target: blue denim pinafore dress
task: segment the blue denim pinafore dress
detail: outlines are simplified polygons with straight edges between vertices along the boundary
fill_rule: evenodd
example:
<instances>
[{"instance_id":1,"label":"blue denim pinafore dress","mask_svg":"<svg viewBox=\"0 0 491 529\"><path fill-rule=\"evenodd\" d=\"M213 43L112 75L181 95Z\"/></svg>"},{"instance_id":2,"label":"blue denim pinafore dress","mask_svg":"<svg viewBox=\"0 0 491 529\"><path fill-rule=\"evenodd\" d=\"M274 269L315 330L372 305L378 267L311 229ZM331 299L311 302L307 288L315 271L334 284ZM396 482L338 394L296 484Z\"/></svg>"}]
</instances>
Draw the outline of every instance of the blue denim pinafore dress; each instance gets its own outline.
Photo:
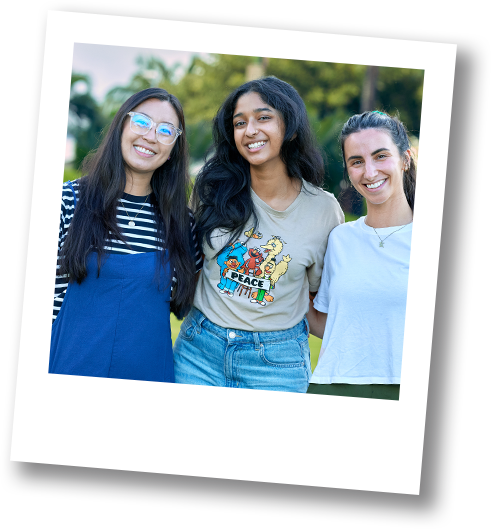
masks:
<instances>
[{"instance_id":1,"label":"blue denim pinafore dress","mask_svg":"<svg viewBox=\"0 0 491 529\"><path fill-rule=\"evenodd\" d=\"M58 315L52 327L49 372L59 374L166 382L174 382L174 373L170 322L171 268L168 262L165 268L160 267L160 284L157 284L155 259L161 259L160 251L128 255L108 255L104 258L99 277L97 277L97 255L93 252L89 257L87 265L88 275L81 284L70 283Z\"/></svg>"}]
</instances>

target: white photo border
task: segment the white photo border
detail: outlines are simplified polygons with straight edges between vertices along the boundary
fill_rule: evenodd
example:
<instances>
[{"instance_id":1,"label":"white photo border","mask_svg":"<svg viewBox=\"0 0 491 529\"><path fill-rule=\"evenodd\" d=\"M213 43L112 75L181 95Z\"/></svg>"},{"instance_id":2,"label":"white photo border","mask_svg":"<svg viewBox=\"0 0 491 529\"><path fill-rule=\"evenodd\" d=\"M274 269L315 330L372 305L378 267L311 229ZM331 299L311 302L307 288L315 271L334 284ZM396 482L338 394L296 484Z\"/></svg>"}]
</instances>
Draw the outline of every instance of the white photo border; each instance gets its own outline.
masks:
<instances>
[{"instance_id":1,"label":"white photo border","mask_svg":"<svg viewBox=\"0 0 491 529\"><path fill-rule=\"evenodd\" d=\"M456 51L454 45L302 32L60 12L50 12L48 17L39 122L12 445L11 460L18 461L291 484L413 494L419 492L446 169ZM415 211L409 280L400 401L389 401L318 395L308 395L69 376L48 375L48 365L53 293L62 179L64 163L73 50L75 42L146 48L168 49L421 69L425 71L418 163L417 205Z\"/></svg>"}]
</instances>

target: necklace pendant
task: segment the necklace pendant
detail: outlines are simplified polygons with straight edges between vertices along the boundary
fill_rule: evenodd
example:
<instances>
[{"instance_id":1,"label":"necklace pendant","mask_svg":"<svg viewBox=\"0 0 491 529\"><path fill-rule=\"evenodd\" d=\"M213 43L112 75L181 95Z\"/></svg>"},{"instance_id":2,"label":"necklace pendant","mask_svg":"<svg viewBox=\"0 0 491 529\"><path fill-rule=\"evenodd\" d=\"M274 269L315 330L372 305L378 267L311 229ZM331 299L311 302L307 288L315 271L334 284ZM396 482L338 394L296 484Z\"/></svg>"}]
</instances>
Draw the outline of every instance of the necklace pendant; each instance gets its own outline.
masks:
<instances>
[{"instance_id":1,"label":"necklace pendant","mask_svg":"<svg viewBox=\"0 0 491 529\"><path fill-rule=\"evenodd\" d=\"M128 223L128 224L130 227L134 227L135 226L135 222L132 220L131 219Z\"/></svg>"},{"instance_id":2,"label":"necklace pendant","mask_svg":"<svg viewBox=\"0 0 491 529\"><path fill-rule=\"evenodd\" d=\"M383 249L384 246L382 241L380 241L379 246L380 247L382 247Z\"/></svg>"}]
</instances>

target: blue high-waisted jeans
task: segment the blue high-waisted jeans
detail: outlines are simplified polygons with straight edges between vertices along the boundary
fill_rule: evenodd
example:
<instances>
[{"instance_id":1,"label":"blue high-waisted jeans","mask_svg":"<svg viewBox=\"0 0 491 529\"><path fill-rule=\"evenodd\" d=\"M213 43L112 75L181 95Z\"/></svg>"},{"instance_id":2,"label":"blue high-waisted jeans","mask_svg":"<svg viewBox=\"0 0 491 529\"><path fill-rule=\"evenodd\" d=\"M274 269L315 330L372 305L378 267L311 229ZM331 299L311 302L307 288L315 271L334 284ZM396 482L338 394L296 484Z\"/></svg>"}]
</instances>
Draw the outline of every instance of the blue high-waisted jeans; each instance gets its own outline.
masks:
<instances>
[{"instance_id":1,"label":"blue high-waisted jeans","mask_svg":"<svg viewBox=\"0 0 491 529\"><path fill-rule=\"evenodd\" d=\"M211 322L197 309L193 307L181 326L180 332L174 346L174 367L176 383L295 392L306 393L311 375L310 354L308 339L309 328L306 318L292 328L280 331L254 332L223 328Z\"/></svg>"}]
</instances>

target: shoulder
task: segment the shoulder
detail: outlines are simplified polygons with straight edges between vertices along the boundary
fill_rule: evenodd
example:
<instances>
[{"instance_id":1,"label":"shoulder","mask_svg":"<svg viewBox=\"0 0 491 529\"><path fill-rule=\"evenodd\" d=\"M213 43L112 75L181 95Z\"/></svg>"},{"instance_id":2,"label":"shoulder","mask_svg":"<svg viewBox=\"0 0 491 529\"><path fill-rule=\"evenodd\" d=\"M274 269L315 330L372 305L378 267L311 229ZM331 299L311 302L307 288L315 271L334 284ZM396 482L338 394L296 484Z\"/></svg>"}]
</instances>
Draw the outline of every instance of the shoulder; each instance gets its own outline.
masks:
<instances>
[{"instance_id":1,"label":"shoulder","mask_svg":"<svg viewBox=\"0 0 491 529\"><path fill-rule=\"evenodd\" d=\"M302 183L302 191L305 195L309 203L316 203L323 207L331 207L334 209L341 211L341 208L335 196L331 193L308 182L304 180Z\"/></svg>"},{"instance_id":2,"label":"shoulder","mask_svg":"<svg viewBox=\"0 0 491 529\"><path fill-rule=\"evenodd\" d=\"M78 178L78 179L70 181L65 181L63 184L63 190L71 190L72 186L75 191L78 191L80 187L80 185L82 178Z\"/></svg>"},{"instance_id":3,"label":"shoulder","mask_svg":"<svg viewBox=\"0 0 491 529\"><path fill-rule=\"evenodd\" d=\"M329 244L331 241L348 239L354 237L361 233L363 230L364 217L360 217L358 220L352 221L340 224L333 228L330 235Z\"/></svg>"},{"instance_id":4,"label":"shoulder","mask_svg":"<svg viewBox=\"0 0 491 529\"><path fill-rule=\"evenodd\" d=\"M303 200L302 207L306 214L311 218L316 218L319 226L323 226L330 232L336 226L345 222L344 214L336 198L333 194L303 180L302 194L303 192Z\"/></svg>"},{"instance_id":5,"label":"shoulder","mask_svg":"<svg viewBox=\"0 0 491 529\"><path fill-rule=\"evenodd\" d=\"M68 181L63 183L62 192L62 201L73 202L73 193L75 193L77 197L79 196L80 184L81 179L77 179L73 181Z\"/></svg>"},{"instance_id":6,"label":"shoulder","mask_svg":"<svg viewBox=\"0 0 491 529\"><path fill-rule=\"evenodd\" d=\"M78 180L64 182L62 189L62 198L61 202L62 214L66 215L68 214L72 214L75 207L75 202L79 199L80 179L76 179Z\"/></svg>"}]
</instances>

